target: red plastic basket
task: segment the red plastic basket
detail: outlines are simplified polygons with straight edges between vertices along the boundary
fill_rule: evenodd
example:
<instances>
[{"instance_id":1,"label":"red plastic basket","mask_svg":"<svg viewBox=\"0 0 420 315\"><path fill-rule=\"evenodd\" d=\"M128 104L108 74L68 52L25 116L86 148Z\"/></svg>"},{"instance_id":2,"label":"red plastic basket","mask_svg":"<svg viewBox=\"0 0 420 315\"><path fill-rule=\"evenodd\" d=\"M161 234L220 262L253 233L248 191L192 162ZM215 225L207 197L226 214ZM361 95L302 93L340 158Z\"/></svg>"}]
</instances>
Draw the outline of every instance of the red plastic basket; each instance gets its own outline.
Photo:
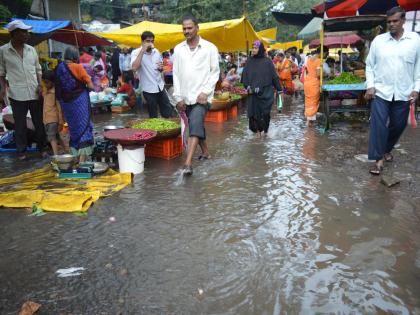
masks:
<instances>
[{"instance_id":1,"label":"red plastic basket","mask_svg":"<svg viewBox=\"0 0 420 315\"><path fill-rule=\"evenodd\" d=\"M228 118L231 119L237 118L238 114L238 106L237 104L233 104L229 109L228 114Z\"/></svg>"},{"instance_id":2,"label":"red plastic basket","mask_svg":"<svg viewBox=\"0 0 420 315\"><path fill-rule=\"evenodd\" d=\"M175 138L169 139L155 140L148 143L145 147L145 153L146 157L151 157L160 158L168 160L175 158L182 155L183 150L182 143L182 139L180 136Z\"/></svg>"},{"instance_id":3,"label":"red plastic basket","mask_svg":"<svg viewBox=\"0 0 420 315\"><path fill-rule=\"evenodd\" d=\"M205 117L205 122L223 122L227 121L228 117L228 110L226 109L222 109L224 110L212 111L208 111Z\"/></svg>"}]
</instances>

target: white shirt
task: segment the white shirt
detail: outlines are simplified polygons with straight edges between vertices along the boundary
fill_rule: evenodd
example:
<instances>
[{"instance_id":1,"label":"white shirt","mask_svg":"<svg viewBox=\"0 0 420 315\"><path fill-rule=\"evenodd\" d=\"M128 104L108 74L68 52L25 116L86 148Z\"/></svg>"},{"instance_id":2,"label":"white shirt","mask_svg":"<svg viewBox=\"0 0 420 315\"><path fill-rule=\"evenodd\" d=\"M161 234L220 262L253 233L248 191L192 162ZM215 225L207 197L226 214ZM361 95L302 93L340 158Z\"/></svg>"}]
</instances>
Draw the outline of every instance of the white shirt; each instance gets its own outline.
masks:
<instances>
[{"instance_id":1,"label":"white shirt","mask_svg":"<svg viewBox=\"0 0 420 315\"><path fill-rule=\"evenodd\" d=\"M38 60L38 56L36 50L31 46L25 44L23 50L23 57L22 59L10 42L0 47L0 76L7 77L9 85L8 96L12 99L19 101L38 100L38 86L39 86L37 74L42 75L42 70Z\"/></svg>"},{"instance_id":2,"label":"white shirt","mask_svg":"<svg viewBox=\"0 0 420 315\"><path fill-rule=\"evenodd\" d=\"M126 71L130 71L131 69L131 55L127 53L128 54L125 54L121 53L119 57L119 64L120 70L121 72Z\"/></svg>"},{"instance_id":3,"label":"white shirt","mask_svg":"<svg viewBox=\"0 0 420 315\"><path fill-rule=\"evenodd\" d=\"M186 41L179 44L175 47L174 52L173 77L174 97L177 103L183 100L188 105L192 105L197 103L197 98L200 93L205 93L208 97L208 102L211 103L213 97L215 85L219 79L219 56L218 51L215 45L205 40L200 37L197 47L192 52Z\"/></svg>"},{"instance_id":4,"label":"white shirt","mask_svg":"<svg viewBox=\"0 0 420 315\"><path fill-rule=\"evenodd\" d=\"M139 78L139 82L143 92L152 93L157 93L163 90L164 86L164 82L162 77L162 73L158 69L158 63L163 61L158 50L154 48L150 53L146 52L144 53L141 64L137 72ZM138 48L132 52L131 57L131 67L137 58L142 48Z\"/></svg>"},{"instance_id":5,"label":"white shirt","mask_svg":"<svg viewBox=\"0 0 420 315\"><path fill-rule=\"evenodd\" d=\"M406 32L406 30L400 40L396 40L391 36L389 32L377 36L373 41L366 62L366 70L367 88L375 88L377 96L391 102L393 98L397 101L407 101L411 92L420 90L420 36L413 32Z\"/></svg>"}]
</instances>

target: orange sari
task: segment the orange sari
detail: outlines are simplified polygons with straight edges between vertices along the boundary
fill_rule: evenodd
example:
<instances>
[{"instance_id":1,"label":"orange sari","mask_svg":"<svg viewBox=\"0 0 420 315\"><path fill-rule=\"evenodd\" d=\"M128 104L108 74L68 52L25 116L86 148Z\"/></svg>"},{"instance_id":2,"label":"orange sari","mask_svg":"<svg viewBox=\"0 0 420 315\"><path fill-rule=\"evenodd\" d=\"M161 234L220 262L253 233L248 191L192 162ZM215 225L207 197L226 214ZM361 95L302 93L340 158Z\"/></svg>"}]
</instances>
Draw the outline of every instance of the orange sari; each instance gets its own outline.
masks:
<instances>
[{"instance_id":1,"label":"orange sari","mask_svg":"<svg viewBox=\"0 0 420 315\"><path fill-rule=\"evenodd\" d=\"M320 99L320 80L317 74L317 69L321 69L320 68L321 61L319 57L312 57L308 59L306 66L307 72L304 81L305 106L305 116L310 120L314 120L318 111Z\"/></svg>"},{"instance_id":2,"label":"orange sari","mask_svg":"<svg viewBox=\"0 0 420 315\"><path fill-rule=\"evenodd\" d=\"M291 61L287 59L282 60L284 61L279 61L276 66L277 71L279 76L281 85L285 93L288 94L292 95L294 92L294 87L292 75L292 61Z\"/></svg>"}]
</instances>

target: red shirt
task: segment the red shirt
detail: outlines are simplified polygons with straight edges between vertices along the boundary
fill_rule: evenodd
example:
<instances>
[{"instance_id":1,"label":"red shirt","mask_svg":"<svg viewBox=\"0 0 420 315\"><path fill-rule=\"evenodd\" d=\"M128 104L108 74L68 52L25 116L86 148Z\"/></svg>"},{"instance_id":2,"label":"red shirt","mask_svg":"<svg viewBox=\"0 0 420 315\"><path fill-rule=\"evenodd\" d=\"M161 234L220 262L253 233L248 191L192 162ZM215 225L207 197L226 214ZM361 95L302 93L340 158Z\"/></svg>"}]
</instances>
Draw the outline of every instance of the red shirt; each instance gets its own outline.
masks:
<instances>
[{"instance_id":1,"label":"red shirt","mask_svg":"<svg viewBox=\"0 0 420 315\"><path fill-rule=\"evenodd\" d=\"M85 52L84 51L80 57L79 56L80 63L84 64L88 64L92 60L93 56L90 55Z\"/></svg>"},{"instance_id":2,"label":"red shirt","mask_svg":"<svg viewBox=\"0 0 420 315\"><path fill-rule=\"evenodd\" d=\"M123 83L121 87L117 90L117 93L124 93L128 95L127 104L129 106L132 108L136 105L136 96L133 88L130 84L126 83Z\"/></svg>"}]
</instances>

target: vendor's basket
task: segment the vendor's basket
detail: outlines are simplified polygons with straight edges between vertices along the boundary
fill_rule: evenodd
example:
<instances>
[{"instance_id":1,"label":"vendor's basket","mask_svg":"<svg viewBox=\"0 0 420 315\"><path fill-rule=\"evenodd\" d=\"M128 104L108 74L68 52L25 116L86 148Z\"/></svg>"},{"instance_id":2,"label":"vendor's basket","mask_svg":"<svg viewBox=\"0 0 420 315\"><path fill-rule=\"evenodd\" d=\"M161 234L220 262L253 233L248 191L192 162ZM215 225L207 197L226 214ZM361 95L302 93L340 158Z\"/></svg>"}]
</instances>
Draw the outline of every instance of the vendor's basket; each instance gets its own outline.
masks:
<instances>
[{"instance_id":1,"label":"vendor's basket","mask_svg":"<svg viewBox=\"0 0 420 315\"><path fill-rule=\"evenodd\" d=\"M180 127L171 129L156 131L157 134L154 140L158 140L169 139L178 137L181 133L181 129L180 120L177 118L168 118L170 119L165 119L167 120L175 122L179 124L179 126ZM149 119L136 119L129 121L126 125L127 128L132 128L133 124L134 125L145 121Z\"/></svg>"},{"instance_id":2,"label":"vendor's basket","mask_svg":"<svg viewBox=\"0 0 420 315\"><path fill-rule=\"evenodd\" d=\"M232 101L231 98L227 98L229 99L223 100L213 99L209 110L212 111L217 111L226 109L230 106Z\"/></svg>"}]
</instances>

